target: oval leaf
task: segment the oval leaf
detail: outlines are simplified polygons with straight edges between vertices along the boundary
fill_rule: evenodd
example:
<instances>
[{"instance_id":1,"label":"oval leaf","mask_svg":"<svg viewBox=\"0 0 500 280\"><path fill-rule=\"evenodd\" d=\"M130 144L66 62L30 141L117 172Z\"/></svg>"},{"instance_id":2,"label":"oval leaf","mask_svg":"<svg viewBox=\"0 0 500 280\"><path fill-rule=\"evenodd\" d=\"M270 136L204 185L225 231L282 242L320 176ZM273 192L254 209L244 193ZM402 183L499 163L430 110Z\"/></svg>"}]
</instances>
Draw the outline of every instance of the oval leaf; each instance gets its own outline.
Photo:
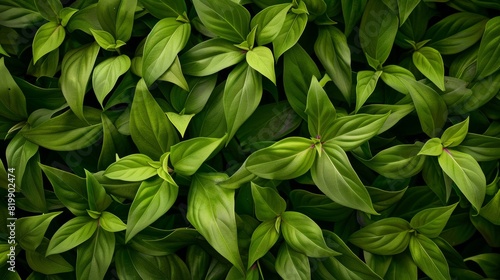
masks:
<instances>
[{"instance_id":1,"label":"oval leaf","mask_svg":"<svg viewBox=\"0 0 500 280\"><path fill-rule=\"evenodd\" d=\"M94 233L98 227L98 221L91 218L87 216L82 216L80 217L76 217L70 220L61 226L55 233L50 241L47 249L46 256L61 253L69 250L81 244L91 238Z\"/></svg>"},{"instance_id":2,"label":"oval leaf","mask_svg":"<svg viewBox=\"0 0 500 280\"><path fill-rule=\"evenodd\" d=\"M35 64L41 57L50 52L54 50L60 46L64 40L66 34L63 26L60 25L56 22L51 21L41 26L36 33L33 42L33 63Z\"/></svg>"},{"instance_id":3,"label":"oval leaf","mask_svg":"<svg viewBox=\"0 0 500 280\"><path fill-rule=\"evenodd\" d=\"M419 71L426 77L434 83L437 87L443 91L445 90L444 77L444 63L440 53L436 50L430 47L423 47L413 53L413 62Z\"/></svg>"},{"instance_id":4,"label":"oval leaf","mask_svg":"<svg viewBox=\"0 0 500 280\"><path fill-rule=\"evenodd\" d=\"M273 54L269 48L262 46L258 46L247 52L246 56L246 60L249 66L266 77L270 80L276 85L276 79L275 75Z\"/></svg>"},{"instance_id":5,"label":"oval leaf","mask_svg":"<svg viewBox=\"0 0 500 280\"><path fill-rule=\"evenodd\" d=\"M102 62L98 64L95 68L93 72L92 81L93 88L99 102L103 107L103 102L105 98L110 92L113 88L118 80L119 77L127 72L131 65L131 62L129 57L125 55L119 55L121 56L109 58Z\"/></svg>"},{"instance_id":6,"label":"oval leaf","mask_svg":"<svg viewBox=\"0 0 500 280\"><path fill-rule=\"evenodd\" d=\"M175 171L180 174L188 176L193 175L215 150L219 148L226 137L218 138L198 137L183 141L171 147L171 151L170 158Z\"/></svg>"}]
</instances>

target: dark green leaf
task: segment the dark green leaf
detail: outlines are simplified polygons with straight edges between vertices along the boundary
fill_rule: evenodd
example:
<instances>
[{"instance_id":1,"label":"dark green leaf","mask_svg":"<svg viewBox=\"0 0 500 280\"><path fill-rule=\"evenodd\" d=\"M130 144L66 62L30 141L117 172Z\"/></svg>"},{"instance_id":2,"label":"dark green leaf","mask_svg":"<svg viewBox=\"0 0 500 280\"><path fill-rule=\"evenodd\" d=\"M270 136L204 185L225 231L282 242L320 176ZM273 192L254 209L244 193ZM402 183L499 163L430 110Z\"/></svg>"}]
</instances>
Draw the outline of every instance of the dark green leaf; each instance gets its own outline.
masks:
<instances>
[{"instance_id":1,"label":"dark green leaf","mask_svg":"<svg viewBox=\"0 0 500 280\"><path fill-rule=\"evenodd\" d=\"M342 11L345 24L345 33L347 37L350 33L351 33L354 28L354 27L360 19L363 13L362 13L367 3L367 0L355 1L346 0L342 0L341 3L342 7Z\"/></svg>"},{"instance_id":2,"label":"dark green leaf","mask_svg":"<svg viewBox=\"0 0 500 280\"><path fill-rule=\"evenodd\" d=\"M500 254L494 253L484 253L486 254L482 254L466 258L464 261L473 261L477 263L485 273L486 274L488 278L494 279L500 277L500 270L498 264L500 261Z\"/></svg>"},{"instance_id":3,"label":"dark green leaf","mask_svg":"<svg viewBox=\"0 0 500 280\"><path fill-rule=\"evenodd\" d=\"M52 213L44 214L36 216L32 216L21 218L16 221L16 231L17 233L16 240L23 249L27 251L35 251L42 241L46 231L52 219L63 212L54 212Z\"/></svg>"},{"instance_id":4,"label":"dark green leaf","mask_svg":"<svg viewBox=\"0 0 500 280\"><path fill-rule=\"evenodd\" d=\"M60 1L61 0L48 0L50 1L42 0L35 0L34 2L38 11L39 11L40 15L46 19L46 20L54 22L58 21L58 15L60 11L63 7Z\"/></svg>"},{"instance_id":5,"label":"dark green leaf","mask_svg":"<svg viewBox=\"0 0 500 280\"><path fill-rule=\"evenodd\" d=\"M316 194L301 189L297 189L290 192L289 197L292 203L294 210L305 214L315 220L321 220L335 222L343 220L349 216L352 212L347 208L333 201L324 195Z\"/></svg>"},{"instance_id":6,"label":"dark green leaf","mask_svg":"<svg viewBox=\"0 0 500 280\"><path fill-rule=\"evenodd\" d=\"M111 198L106 192L104 188L97 180L91 172L85 170L87 191L89 204L89 209L94 211L101 212L105 210L112 202Z\"/></svg>"},{"instance_id":7,"label":"dark green leaf","mask_svg":"<svg viewBox=\"0 0 500 280\"><path fill-rule=\"evenodd\" d=\"M82 244L77 249L76 274L78 279L103 279L111 263L115 247L115 234L108 232L99 227L91 238Z\"/></svg>"},{"instance_id":8,"label":"dark green leaf","mask_svg":"<svg viewBox=\"0 0 500 280\"><path fill-rule=\"evenodd\" d=\"M26 100L24 94L16 83L6 67L4 61L4 56L0 60L0 116L1 116L14 121L19 121L27 119Z\"/></svg>"},{"instance_id":9,"label":"dark green leaf","mask_svg":"<svg viewBox=\"0 0 500 280\"><path fill-rule=\"evenodd\" d=\"M187 11L186 4L184 0L140 0L140 4L142 4L148 11L150 13L154 16L160 19L171 17L175 17L182 16Z\"/></svg>"},{"instance_id":10,"label":"dark green leaf","mask_svg":"<svg viewBox=\"0 0 500 280\"><path fill-rule=\"evenodd\" d=\"M283 279L298 280L311 280L311 269L309 264L309 260L305 254L296 251L289 246L285 243L283 243L280 248L277 255L275 267L277 272Z\"/></svg>"},{"instance_id":11,"label":"dark green leaf","mask_svg":"<svg viewBox=\"0 0 500 280\"><path fill-rule=\"evenodd\" d=\"M104 30L112 34L115 39L127 42L131 37L134 19L134 13L137 4L137 0L110 0L106 1L99 1L97 5L97 16L100 23Z\"/></svg>"},{"instance_id":12,"label":"dark green leaf","mask_svg":"<svg viewBox=\"0 0 500 280\"><path fill-rule=\"evenodd\" d=\"M73 266L62 256L58 254L45 257L47 247L49 242L48 239L44 238L41 243L36 250L26 250L26 259L31 269L37 272L49 275L75 271L74 270Z\"/></svg>"}]
</instances>

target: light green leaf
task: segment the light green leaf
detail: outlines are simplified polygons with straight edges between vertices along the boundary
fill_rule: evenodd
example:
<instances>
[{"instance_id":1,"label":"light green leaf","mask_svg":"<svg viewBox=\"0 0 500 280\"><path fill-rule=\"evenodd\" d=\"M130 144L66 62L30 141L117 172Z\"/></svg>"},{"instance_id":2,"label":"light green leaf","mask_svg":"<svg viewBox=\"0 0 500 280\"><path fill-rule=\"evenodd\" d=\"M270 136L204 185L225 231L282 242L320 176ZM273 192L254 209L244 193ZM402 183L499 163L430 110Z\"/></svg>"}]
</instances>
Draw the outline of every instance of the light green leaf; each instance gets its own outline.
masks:
<instances>
[{"instance_id":1,"label":"light green leaf","mask_svg":"<svg viewBox=\"0 0 500 280\"><path fill-rule=\"evenodd\" d=\"M270 6L264 9L258 13L252 18L251 23L251 28L257 26L257 32L256 37L258 45L262 46L271 43L278 35L285 21L287 13L293 5L287 3L285 4L279 4Z\"/></svg>"},{"instance_id":2,"label":"light green leaf","mask_svg":"<svg viewBox=\"0 0 500 280\"><path fill-rule=\"evenodd\" d=\"M60 86L66 100L71 109L79 119L85 120L83 109L83 102L87 89L87 85L90 77L100 48L98 44L94 42L83 46L79 48L68 51L64 56L62 63L61 70Z\"/></svg>"},{"instance_id":3,"label":"light green leaf","mask_svg":"<svg viewBox=\"0 0 500 280\"><path fill-rule=\"evenodd\" d=\"M339 253L329 248L326 244L320 227L311 219L302 213L291 211L286 211L281 216L281 230L287 245L291 247L292 249L309 257L317 257L315 258L324 257L337 256Z\"/></svg>"},{"instance_id":4,"label":"light green leaf","mask_svg":"<svg viewBox=\"0 0 500 280\"><path fill-rule=\"evenodd\" d=\"M100 112L93 108L87 107L82 109L82 114L83 118L78 117L74 112L69 110L36 126L21 132L24 137L30 141L38 145L54 151L67 151L78 150L90 146L102 137L102 124L100 120Z\"/></svg>"},{"instance_id":5,"label":"light green leaf","mask_svg":"<svg viewBox=\"0 0 500 280\"><path fill-rule=\"evenodd\" d=\"M224 110L223 103L223 92L225 85L225 81L216 87L212 93L203 110L196 114L191 123L193 130L195 136L212 137L223 137L226 133L226 123Z\"/></svg>"},{"instance_id":6,"label":"light green leaf","mask_svg":"<svg viewBox=\"0 0 500 280\"><path fill-rule=\"evenodd\" d=\"M442 207L428 208L423 210L419 212L411 218L410 225L420 233L430 238L437 238L441 233L458 203L455 204L447 206Z\"/></svg>"},{"instance_id":7,"label":"light green leaf","mask_svg":"<svg viewBox=\"0 0 500 280\"><path fill-rule=\"evenodd\" d=\"M468 133L465 138L463 142L458 146L454 148L457 150L466 153L472 156L475 160L480 161L487 161L496 160L500 158L500 138L490 136L471 133Z\"/></svg>"},{"instance_id":8,"label":"light green leaf","mask_svg":"<svg viewBox=\"0 0 500 280\"><path fill-rule=\"evenodd\" d=\"M367 57L369 57L368 62L373 69L378 70L379 66L383 65L389 56L398 30L398 18L382 1L376 0L369 0L364 10L360 25L359 36L361 46Z\"/></svg>"},{"instance_id":9,"label":"light green leaf","mask_svg":"<svg viewBox=\"0 0 500 280\"><path fill-rule=\"evenodd\" d=\"M94 37L99 46L106 50L113 51L114 51L124 44L124 42L123 41L115 40L115 39L111 33L107 32L107 31L90 28L90 31Z\"/></svg>"},{"instance_id":10,"label":"light green leaf","mask_svg":"<svg viewBox=\"0 0 500 280\"><path fill-rule=\"evenodd\" d=\"M44 237L46 231L49 226L52 219L62 213L61 210L60 212L56 212L34 216L25 217L21 218L16 221L16 240L23 249L27 251L35 251L42 241Z\"/></svg>"},{"instance_id":11,"label":"light green leaf","mask_svg":"<svg viewBox=\"0 0 500 280\"><path fill-rule=\"evenodd\" d=\"M242 185L245 183L249 182L256 178L256 175L255 175L249 171L246 167L246 160L237 171L227 180L220 183L219 182L219 186L226 188L233 189L237 189Z\"/></svg>"},{"instance_id":12,"label":"light green leaf","mask_svg":"<svg viewBox=\"0 0 500 280\"><path fill-rule=\"evenodd\" d=\"M194 78L189 78L189 86L190 90L188 92L182 91L178 88L174 88L170 93L170 100L173 107L179 112L186 114L197 114L201 112L205 106L212 95L216 86L217 80L217 75L211 75L206 77Z\"/></svg>"},{"instance_id":13,"label":"light green leaf","mask_svg":"<svg viewBox=\"0 0 500 280\"><path fill-rule=\"evenodd\" d=\"M331 135L330 131L336 119L336 111L324 89L323 89L315 76L313 75L307 95L307 103L305 111L308 117L308 127L310 136L319 139L328 139Z\"/></svg>"},{"instance_id":14,"label":"light green leaf","mask_svg":"<svg viewBox=\"0 0 500 280\"><path fill-rule=\"evenodd\" d=\"M154 161L146 155L142 154L132 154L120 159L114 163L109 166L103 175L110 179L119 180L137 182L143 181L157 174L157 168L150 165Z\"/></svg>"},{"instance_id":15,"label":"light green leaf","mask_svg":"<svg viewBox=\"0 0 500 280\"><path fill-rule=\"evenodd\" d=\"M242 6L230 0L220 0L216 2L208 0L194 0L193 3L197 13L201 21L207 29L222 38L235 43L240 43L246 40L246 37L249 32L250 18L250 14L248 10Z\"/></svg>"},{"instance_id":16,"label":"light green leaf","mask_svg":"<svg viewBox=\"0 0 500 280\"><path fill-rule=\"evenodd\" d=\"M345 24L345 36L349 36L352 31L354 27L358 22L362 15L365 7L368 1L366 0L355 1L347 0L341 0L341 4L342 12Z\"/></svg>"},{"instance_id":17,"label":"light green leaf","mask_svg":"<svg viewBox=\"0 0 500 280\"><path fill-rule=\"evenodd\" d=\"M137 85L130 113L130 131L132 139L141 152L153 158L160 158L162 154L170 150L170 147L179 141L177 133L165 114L148 90L144 80L141 79Z\"/></svg>"},{"instance_id":18,"label":"light green leaf","mask_svg":"<svg viewBox=\"0 0 500 280\"><path fill-rule=\"evenodd\" d=\"M302 14L288 13L286 16L285 21L277 37L273 41L273 48L276 62L280 56L297 43L302 34L306 27L308 18L307 14Z\"/></svg>"},{"instance_id":19,"label":"light green leaf","mask_svg":"<svg viewBox=\"0 0 500 280\"><path fill-rule=\"evenodd\" d=\"M451 150L445 148L443 153L438 158L439 164L445 173L450 177L467 199L478 212L480 210L485 197L486 185L486 179L478 163L469 155L459 151Z\"/></svg>"},{"instance_id":20,"label":"light green leaf","mask_svg":"<svg viewBox=\"0 0 500 280\"><path fill-rule=\"evenodd\" d=\"M1 56L0 61L0 116L4 117L10 120L17 121L26 120L28 116L26 106L26 100L24 94L14 80L9 71L6 67L4 62L5 58Z\"/></svg>"},{"instance_id":21,"label":"light green leaf","mask_svg":"<svg viewBox=\"0 0 500 280\"><path fill-rule=\"evenodd\" d=\"M284 71L283 76L285 93L288 101L297 114L301 116L303 119L307 120L308 118L305 112L307 100L307 93L311 83L311 77L314 76L319 80L321 77L319 70L316 64L305 50L298 44L297 44L284 53Z\"/></svg>"},{"instance_id":22,"label":"light green leaf","mask_svg":"<svg viewBox=\"0 0 500 280\"><path fill-rule=\"evenodd\" d=\"M349 237L349 241L355 245L369 252L380 255L393 255L401 253L406 250L410 241L411 233L410 235L411 226L405 219L390 217L392 218L386 218L375 222L355 232Z\"/></svg>"},{"instance_id":23,"label":"light green leaf","mask_svg":"<svg viewBox=\"0 0 500 280\"><path fill-rule=\"evenodd\" d=\"M55 233L50 241L47 249L46 256L61 253L69 250L81 244L91 238L94 233L98 227L98 221L91 218L87 216L82 216L80 217L76 217L70 220L61 226Z\"/></svg>"},{"instance_id":24,"label":"light green leaf","mask_svg":"<svg viewBox=\"0 0 500 280\"><path fill-rule=\"evenodd\" d=\"M264 256L274 245L278 239L280 235L275 226L276 220L271 219L260 224L255 230L252 235L251 240L249 251L248 268L254 265L256 261Z\"/></svg>"},{"instance_id":25,"label":"light green leaf","mask_svg":"<svg viewBox=\"0 0 500 280\"><path fill-rule=\"evenodd\" d=\"M328 130L328 134L322 138L328 143L340 146L343 150L348 151L353 150L376 135L385 122L389 115L390 114L380 115L356 114L358 115L352 115L341 117L336 119L332 127Z\"/></svg>"},{"instance_id":26,"label":"light green leaf","mask_svg":"<svg viewBox=\"0 0 500 280\"><path fill-rule=\"evenodd\" d=\"M113 35L113 37L126 43L131 37L134 20L134 13L136 9L137 0L108 0L106 1L99 1L97 4L97 17L102 28Z\"/></svg>"},{"instance_id":27,"label":"light green leaf","mask_svg":"<svg viewBox=\"0 0 500 280\"><path fill-rule=\"evenodd\" d=\"M373 92L375 89L379 78L383 72L381 71L361 71L357 74L356 97L356 112L360 109Z\"/></svg>"},{"instance_id":28,"label":"light green leaf","mask_svg":"<svg viewBox=\"0 0 500 280\"><path fill-rule=\"evenodd\" d=\"M189 124L189 123L194 116L196 114L179 114L172 112L167 112L166 114L170 121L175 127L179 132L181 135L181 137L184 137L185 132Z\"/></svg>"},{"instance_id":29,"label":"light green leaf","mask_svg":"<svg viewBox=\"0 0 500 280\"><path fill-rule=\"evenodd\" d=\"M41 57L50 52L54 50L60 46L64 40L65 36L65 31L63 27L57 23L51 21L41 26L36 33L33 42L33 62L36 63Z\"/></svg>"},{"instance_id":30,"label":"light green leaf","mask_svg":"<svg viewBox=\"0 0 500 280\"><path fill-rule=\"evenodd\" d=\"M225 141L225 137L219 138L197 137L179 143L171 147L170 159L176 173L188 176L193 175L200 167L214 152L216 150L221 147L221 144Z\"/></svg>"},{"instance_id":31,"label":"light green leaf","mask_svg":"<svg viewBox=\"0 0 500 280\"><path fill-rule=\"evenodd\" d=\"M279 141L269 147L260 150L249 156L246 163L246 167L249 171L262 178L281 180L286 180L298 177L307 172L313 164L316 154L313 141L305 138L297 137L290 137Z\"/></svg>"},{"instance_id":32,"label":"light green leaf","mask_svg":"<svg viewBox=\"0 0 500 280\"><path fill-rule=\"evenodd\" d=\"M467 119L450 127L445 130L441 137L441 141L442 141L444 147L454 147L460 145L463 141L467 135L469 124L469 117L467 117Z\"/></svg>"},{"instance_id":33,"label":"light green leaf","mask_svg":"<svg viewBox=\"0 0 500 280\"><path fill-rule=\"evenodd\" d=\"M65 27L66 27L73 15L79 11L80 10L69 7L63 7L58 13L58 20L60 20L62 26Z\"/></svg>"},{"instance_id":34,"label":"light green leaf","mask_svg":"<svg viewBox=\"0 0 500 280\"><path fill-rule=\"evenodd\" d=\"M284 279L295 280L311 280L311 268L309 264L309 259L305 254L298 252L293 249L284 242L280 247L276 260L275 266L276 270L280 276Z\"/></svg>"},{"instance_id":35,"label":"light green leaf","mask_svg":"<svg viewBox=\"0 0 500 280\"><path fill-rule=\"evenodd\" d=\"M432 279L447 280L451 279L448 264L445 257L438 246L430 239L422 234L417 234L419 235L412 236L410 240L409 247L413 260L418 267L426 274Z\"/></svg>"},{"instance_id":36,"label":"light green leaf","mask_svg":"<svg viewBox=\"0 0 500 280\"><path fill-rule=\"evenodd\" d=\"M99 102L102 107L105 98L111 91L114 87L119 77L127 72L131 65L131 62L129 57L125 55L120 55L120 56L109 58L102 62L98 64L95 68L93 72L92 81L94 91Z\"/></svg>"},{"instance_id":37,"label":"light green leaf","mask_svg":"<svg viewBox=\"0 0 500 280\"><path fill-rule=\"evenodd\" d=\"M187 219L199 232L208 242L209 244L243 273L245 269L238 250L236 219L234 209L234 190L221 188L216 183L227 179L227 175L215 174L196 174L193 178L191 186L189 190L188 201Z\"/></svg>"},{"instance_id":38,"label":"light green leaf","mask_svg":"<svg viewBox=\"0 0 500 280\"><path fill-rule=\"evenodd\" d=\"M184 47L188 41L191 30L191 25L188 23L182 23L173 18L165 18L157 22L147 37L144 46L143 57L142 74L146 84L149 86L167 71L174 62L177 57L177 55Z\"/></svg>"},{"instance_id":39,"label":"light green leaf","mask_svg":"<svg viewBox=\"0 0 500 280\"><path fill-rule=\"evenodd\" d=\"M385 83L397 91L404 94L410 94L407 87L407 83L415 81L414 75L408 70L400 66L396 65L389 65L384 67L383 66L383 71L381 77L384 82Z\"/></svg>"},{"instance_id":40,"label":"light green leaf","mask_svg":"<svg viewBox=\"0 0 500 280\"><path fill-rule=\"evenodd\" d=\"M245 52L242 50L234 46L234 44L224 39L216 38L201 42L181 55L180 59L182 64L182 69L185 74L195 76L207 76L218 72L226 68L236 64L245 59Z\"/></svg>"},{"instance_id":41,"label":"light green leaf","mask_svg":"<svg viewBox=\"0 0 500 280\"><path fill-rule=\"evenodd\" d=\"M329 76L341 92L347 102L350 103L351 99L352 76L351 63L351 54L348 46L346 37L338 28L331 26L320 27L318 37L314 46L315 53Z\"/></svg>"},{"instance_id":42,"label":"light green leaf","mask_svg":"<svg viewBox=\"0 0 500 280\"><path fill-rule=\"evenodd\" d=\"M437 87L443 91L445 90L444 77L444 63L440 53L436 50L431 47L423 47L413 53L413 62L419 71L426 77L434 83Z\"/></svg>"},{"instance_id":43,"label":"light green leaf","mask_svg":"<svg viewBox=\"0 0 500 280\"><path fill-rule=\"evenodd\" d=\"M155 177L142 183L139 188L133 201L128 215L127 224L127 228L125 236L125 242L129 241L139 232L154 222L169 210L177 199L178 190L178 186L166 181L159 177Z\"/></svg>"},{"instance_id":44,"label":"light green leaf","mask_svg":"<svg viewBox=\"0 0 500 280\"><path fill-rule=\"evenodd\" d=\"M270 49L266 47L262 46L258 46L247 52L246 56L246 60L249 66L270 80L276 85L276 78L274 68L274 62L273 55Z\"/></svg>"},{"instance_id":45,"label":"light green leaf","mask_svg":"<svg viewBox=\"0 0 500 280\"><path fill-rule=\"evenodd\" d=\"M92 237L77 248L76 273L78 279L103 279L111 263L115 249L115 234L108 232L99 227Z\"/></svg>"},{"instance_id":46,"label":"light green leaf","mask_svg":"<svg viewBox=\"0 0 500 280\"><path fill-rule=\"evenodd\" d=\"M161 81L166 81L174 84L186 91L189 91L189 87L187 82L183 74L180 61L178 57L176 57L176 58L172 64L164 74L157 79Z\"/></svg>"},{"instance_id":47,"label":"light green leaf","mask_svg":"<svg viewBox=\"0 0 500 280\"><path fill-rule=\"evenodd\" d=\"M285 200L281 197L277 191L271 188L267 187L261 187L256 184L252 182L251 187L252 195L255 207L255 214L258 220L262 221L266 221L274 219L282 214L286 209L286 204Z\"/></svg>"},{"instance_id":48,"label":"light green leaf","mask_svg":"<svg viewBox=\"0 0 500 280\"><path fill-rule=\"evenodd\" d=\"M443 55L455 54L463 51L476 43L480 39L483 34L483 31L488 20L485 16L479 14L467 12L460 12L458 13L453 13L440 21L427 30L425 37L431 39L429 46L434 48Z\"/></svg>"},{"instance_id":49,"label":"light green leaf","mask_svg":"<svg viewBox=\"0 0 500 280\"><path fill-rule=\"evenodd\" d=\"M111 232L117 232L125 230L127 227L125 223L119 218L115 215L109 212L105 211L101 213L101 215L99 221L100 226L106 231Z\"/></svg>"},{"instance_id":50,"label":"light green leaf","mask_svg":"<svg viewBox=\"0 0 500 280\"><path fill-rule=\"evenodd\" d=\"M373 208L371 199L367 190L352 167L346 154L340 147L334 144L325 143L322 148L324 152L321 156L317 157L311 169L311 174L314 182L322 192L332 200L341 205L351 208L360 210L367 213L378 214Z\"/></svg>"},{"instance_id":51,"label":"light green leaf","mask_svg":"<svg viewBox=\"0 0 500 280\"><path fill-rule=\"evenodd\" d=\"M437 138L430 138L424 145L418 154L419 155L435 156L439 156L443 151L444 147L443 147L441 139Z\"/></svg>"},{"instance_id":52,"label":"light green leaf","mask_svg":"<svg viewBox=\"0 0 500 280\"><path fill-rule=\"evenodd\" d=\"M226 118L228 136L227 141L231 139L239 128L255 110L260 102L263 90L262 87L262 76L245 62L238 64L229 74L224 89L223 101L225 118Z\"/></svg>"}]
</instances>

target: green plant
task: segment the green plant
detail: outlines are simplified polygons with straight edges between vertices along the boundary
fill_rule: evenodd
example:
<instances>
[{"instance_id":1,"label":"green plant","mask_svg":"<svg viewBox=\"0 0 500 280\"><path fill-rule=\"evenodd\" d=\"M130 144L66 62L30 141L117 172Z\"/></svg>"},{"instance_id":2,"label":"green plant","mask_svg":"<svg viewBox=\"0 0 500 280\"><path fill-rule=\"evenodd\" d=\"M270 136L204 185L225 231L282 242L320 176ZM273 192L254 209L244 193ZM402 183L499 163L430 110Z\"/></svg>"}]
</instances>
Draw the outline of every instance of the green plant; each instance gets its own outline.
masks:
<instances>
[{"instance_id":1,"label":"green plant","mask_svg":"<svg viewBox=\"0 0 500 280\"><path fill-rule=\"evenodd\" d=\"M500 278L500 193L499 189L500 121L500 6L496 0L356 0L99 0L34 0L22 1L0 0L0 135L5 139L6 159L0 167L2 232L0 244L2 279L238 279L452 279Z\"/></svg>"}]
</instances>

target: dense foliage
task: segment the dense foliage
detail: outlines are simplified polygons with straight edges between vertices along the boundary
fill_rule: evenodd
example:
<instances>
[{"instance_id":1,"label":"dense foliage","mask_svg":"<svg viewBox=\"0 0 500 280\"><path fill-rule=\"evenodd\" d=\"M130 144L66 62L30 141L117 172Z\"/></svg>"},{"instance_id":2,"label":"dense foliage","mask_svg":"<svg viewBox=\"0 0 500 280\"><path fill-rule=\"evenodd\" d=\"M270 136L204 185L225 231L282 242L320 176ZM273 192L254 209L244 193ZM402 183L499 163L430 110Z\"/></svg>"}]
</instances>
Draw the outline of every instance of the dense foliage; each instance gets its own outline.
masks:
<instances>
[{"instance_id":1,"label":"dense foliage","mask_svg":"<svg viewBox=\"0 0 500 280\"><path fill-rule=\"evenodd\" d=\"M0 132L7 154L0 167L1 192L0 279L262 279L500 279L500 196L499 185L500 133L500 3L494 0L95 0L0 0Z\"/></svg>"}]
</instances>

